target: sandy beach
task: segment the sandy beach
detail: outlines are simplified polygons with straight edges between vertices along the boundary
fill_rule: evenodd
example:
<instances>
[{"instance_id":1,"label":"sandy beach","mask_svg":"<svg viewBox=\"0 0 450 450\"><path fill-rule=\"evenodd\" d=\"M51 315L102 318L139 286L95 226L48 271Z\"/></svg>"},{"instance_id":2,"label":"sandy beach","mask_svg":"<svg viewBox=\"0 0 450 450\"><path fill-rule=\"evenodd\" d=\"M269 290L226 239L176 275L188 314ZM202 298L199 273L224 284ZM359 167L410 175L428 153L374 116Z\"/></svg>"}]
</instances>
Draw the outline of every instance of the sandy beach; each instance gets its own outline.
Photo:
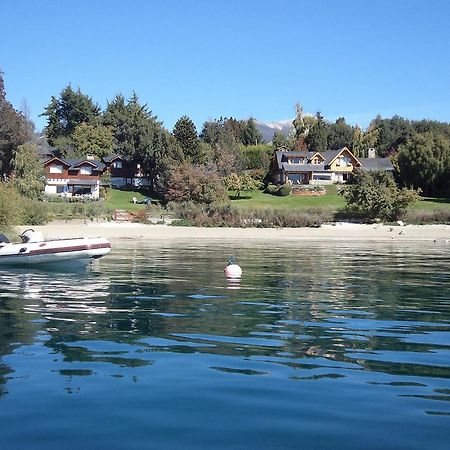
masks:
<instances>
[{"instance_id":1,"label":"sandy beach","mask_svg":"<svg viewBox=\"0 0 450 450\"><path fill-rule=\"evenodd\" d=\"M43 226L26 226L16 227L19 232L29 228L41 231L46 239L70 237L93 237L100 236L116 240L125 239L182 240L225 240L229 239L238 240L336 240L395 242L416 241L435 241L450 244L450 225L415 225L393 226L377 224L366 225L362 224L339 223L323 225L319 228L211 228L189 227L177 227L165 225L150 225L134 223L69 221L71 222L52 222Z\"/></svg>"}]
</instances>

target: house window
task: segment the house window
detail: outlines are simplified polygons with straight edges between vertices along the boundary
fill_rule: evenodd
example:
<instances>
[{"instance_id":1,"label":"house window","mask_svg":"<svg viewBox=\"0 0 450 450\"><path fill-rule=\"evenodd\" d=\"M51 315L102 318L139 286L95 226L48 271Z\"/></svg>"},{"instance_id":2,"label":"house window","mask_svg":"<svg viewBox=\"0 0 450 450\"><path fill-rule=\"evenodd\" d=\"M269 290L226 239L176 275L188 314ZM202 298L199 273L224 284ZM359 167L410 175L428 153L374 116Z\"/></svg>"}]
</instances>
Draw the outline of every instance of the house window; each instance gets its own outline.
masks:
<instances>
[{"instance_id":1,"label":"house window","mask_svg":"<svg viewBox=\"0 0 450 450\"><path fill-rule=\"evenodd\" d=\"M288 182L289 180L290 184L301 184L303 180L303 174L297 173L290 173L288 177Z\"/></svg>"},{"instance_id":2,"label":"house window","mask_svg":"<svg viewBox=\"0 0 450 450\"><path fill-rule=\"evenodd\" d=\"M114 163L113 161L112 167L116 169L122 169L122 161L115 161Z\"/></svg>"},{"instance_id":3,"label":"house window","mask_svg":"<svg viewBox=\"0 0 450 450\"><path fill-rule=\"evenodd\" d=\"M73 189L73 194L76 195L91 195L92 193L91 187L82 186L74 185L72 189Z\"/></svg>"},{"instance_id":4,"label":"house window","mask_svg":"<svg viewBox=\"0 0 450 450\"><path fill-rule=\"evenodd\" d=\"M304 163L304 159L299 157L291 157L289 160L290 163L293 164L302 164Z\"/></svg>"},{"instance_id":5,"label":"house window","mask_svg":"<svg viewBox=\"0 0 450 450\"><path fill-rule=\"evenodd\" d=\"M80 171L80 175L91 175L92 173L92 166L81 166Z\"/></svg>"},{"instance_id":6,"label":"house window","mask_svg":"<svg viewBox=\"0 0 450 450\"><path fill-rule=\"evenodd\" d=\"M331 174L313 174L313 180L331 181Z\"/></svg>"},{"instance_id":7,"label":"house window","mask_svg":"<svg viewBox=\"0 0 450 450\"><path fill-rule=\"evenodd\" d=\"M312 163L313 164L317 165L320 164L320 161L318 157L314 157L316 158L313 158Z\"/></svg>"},{"instance_id":8,"label":"house window","mask_svg":"<svg viewBox=\"0 0 450 450\"><path fill-rule=\"evenodd\" d=\"M63 166L61 165L50 165L49 168L49 172L55 174L62 174L63 172Z\"/></svg>"}]
</instances>

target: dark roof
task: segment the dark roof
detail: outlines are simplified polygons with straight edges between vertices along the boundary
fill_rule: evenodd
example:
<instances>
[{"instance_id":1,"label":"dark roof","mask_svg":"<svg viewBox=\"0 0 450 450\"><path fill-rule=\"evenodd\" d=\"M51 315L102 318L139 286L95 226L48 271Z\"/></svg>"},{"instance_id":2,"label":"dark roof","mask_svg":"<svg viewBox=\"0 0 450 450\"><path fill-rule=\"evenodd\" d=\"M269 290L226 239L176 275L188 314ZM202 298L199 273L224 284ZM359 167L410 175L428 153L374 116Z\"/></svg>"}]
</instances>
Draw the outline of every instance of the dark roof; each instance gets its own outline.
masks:
<instances>
[{"instance_id":1,"label":"dark roof","mask_svg":"<svg viewBox=\"0 0 450 450\"><path fill-rule=\"evenodd\" d=\"M116 159L126 160L125 159L123 156L116 154L114 155L110 155L103 158L102 158L105 163L107 163L111 162Z\"/></svg>"},{"instance_id":2,"label":"dark roof","mask_svg":"<svg viewBox=\"0 0 450 450\"><path fill-rule=\"evenodd\" d=\"M320 152L319 152L325 159L325 164L328 165L333 161L343 149L341 148L342 149L332 150L328 150Z\"/></svg>"},{"instance_id":3,"label":"dark roof","mask_svg":"<svg viewBox=\"0 0 450 450\"><path fill-rule=\"evenodd\" d=\"M362 165L360 169L367 171L376 171L378 170L391 171L395 170L389 158L358 158Z\"/></svg>"},{"instance_id":4,"label":"dark roof","mask_svg":"<svg viewBox=\"0 0 450 450\"><path fill-rule=\"evenodd\" d=\"M102 162L96 160L78 159L65 159L67 160L60 159L70 165L69 169L74 170L79 170L80 166L84 165L85 164L89 164L93 166L98 170L102 170L105 168L105 164Z\"/></svg>"},{"instance_id":5,"label":"dark roof","mask_svg":"<svg viewBox=\"0 0 450 450\"><path fill-rule=\"evenodd\" d=\"M46 164L52 162L53 160L57 160L64 164L65 165L70 167L70 163L67 161L63 159L56 156L51 156L53 157L44 157L44 164Z\"/></svg>"},{"instance_id":6,"label":"dark roof","mask_svg":"<svg viewBox=\"0 0 450 450\"><path fill-rule=\"evenodd\" d=\"M307 153L299 151L282 151L278 150L275 152L278 169L287 172L311 172L326 171L325 167L330 165L331 163L346 147L338 149L319 152L312 151ZM388 158L356 158L362 165L361 169L369 171L384 170L392 171L394 168L391 162ZM287 164L288 157L307 157L309 160L316 153L322 155L325 159L324 163L319 165L307 163L308 164Z\"/></svg>"},{"instance_id":7,"label":"dark roof","mask_svg":"<svg viewBox=\"0 0 450 450\"><path fill-rule=\"evenodd\" d=\"M297 151L285 151L277 150L275 153L277 161L278 167L281 168L281 164L289 159L287 158L289 157L302 157L307 158L308 156L309 155L305 152Z\"/></svg>"},{"instance_id":8,"label":"dark roof","mask_svg":"<svg viewBox=\"0 0 450 450\"><path fill-rule=\"evenodd\" d=\"M325 171L325 168L323 164L294 164L282 163L282 168L285 172L289 173L308 172L320 172Z\"/></svg>"},{"instance_id":9,"label":"dark roof","mask_svg":"<svg viewBox=\"0 0 450 450\"><path fill-rule=\"evenodd\" d=\"M343 150L343 148L335 150L328 150L320 152L316 151L311 151L307 152L301 151L281 151L279 150L275 152L277 160L278 166L280 169L283 162L287 161L288 157L305 157L309 159L313 157L313 155L318 154L322 156L325 159L324 164L329 165L334 158Z\"/></svg>"},{"instance_id":10,"label":"dark roof","mask_svg":"<svg viewBox=\"0 0 450 450\"><path fill-rule=\"evenodd\" d=\"M59 152L59 150L57 148L46 145L37 145L36 150L39 156L56 156Z\"/></svg>"}]
</instances>

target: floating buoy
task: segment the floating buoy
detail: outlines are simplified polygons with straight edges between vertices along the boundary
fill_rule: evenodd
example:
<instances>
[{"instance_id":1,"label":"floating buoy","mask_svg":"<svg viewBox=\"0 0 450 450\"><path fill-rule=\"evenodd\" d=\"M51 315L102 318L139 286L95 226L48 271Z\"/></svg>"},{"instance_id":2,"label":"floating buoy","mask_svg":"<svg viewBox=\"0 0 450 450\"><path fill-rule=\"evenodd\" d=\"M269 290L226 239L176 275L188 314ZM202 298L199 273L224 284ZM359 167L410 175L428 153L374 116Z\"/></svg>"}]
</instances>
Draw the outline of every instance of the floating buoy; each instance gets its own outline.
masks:
<instances>
[{"instance_id":1,"label":"floating buoy","mask_svg":"<svg viewBox=\"0 0 450 450\"><path fill-rule=\"evenodd\" d=\"M234 257L230 257L227 265L224 270L225 276L228 278L241 278L242 274L242 270L240 266L236 264L235 259Z\"/></svg>"}]
</instances>

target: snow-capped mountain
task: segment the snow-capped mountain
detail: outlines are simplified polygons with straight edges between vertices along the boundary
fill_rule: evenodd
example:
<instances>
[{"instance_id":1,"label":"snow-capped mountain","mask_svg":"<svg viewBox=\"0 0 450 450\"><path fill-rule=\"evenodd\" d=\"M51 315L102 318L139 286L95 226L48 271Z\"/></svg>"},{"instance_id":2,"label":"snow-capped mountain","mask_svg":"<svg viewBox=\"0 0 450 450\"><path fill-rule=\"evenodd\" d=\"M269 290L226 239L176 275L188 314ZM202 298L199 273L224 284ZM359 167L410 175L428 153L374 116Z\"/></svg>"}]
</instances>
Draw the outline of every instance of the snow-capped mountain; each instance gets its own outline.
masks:
<instances>
[{"instance_id":1,"label":"snow-capped mountain","mask_svg":"<svg viewBox=\"0 0 450 450\"><path fill-rule=\"evenodd\" d=\"M293 119L286 120L270 122L264 122L256 120L255 122L258 129L261 133L265 142L271 142L272 139L275 132L279 132L285 135L289 134L293 127L292 123Z\"/></svg>"}]
</instances>

